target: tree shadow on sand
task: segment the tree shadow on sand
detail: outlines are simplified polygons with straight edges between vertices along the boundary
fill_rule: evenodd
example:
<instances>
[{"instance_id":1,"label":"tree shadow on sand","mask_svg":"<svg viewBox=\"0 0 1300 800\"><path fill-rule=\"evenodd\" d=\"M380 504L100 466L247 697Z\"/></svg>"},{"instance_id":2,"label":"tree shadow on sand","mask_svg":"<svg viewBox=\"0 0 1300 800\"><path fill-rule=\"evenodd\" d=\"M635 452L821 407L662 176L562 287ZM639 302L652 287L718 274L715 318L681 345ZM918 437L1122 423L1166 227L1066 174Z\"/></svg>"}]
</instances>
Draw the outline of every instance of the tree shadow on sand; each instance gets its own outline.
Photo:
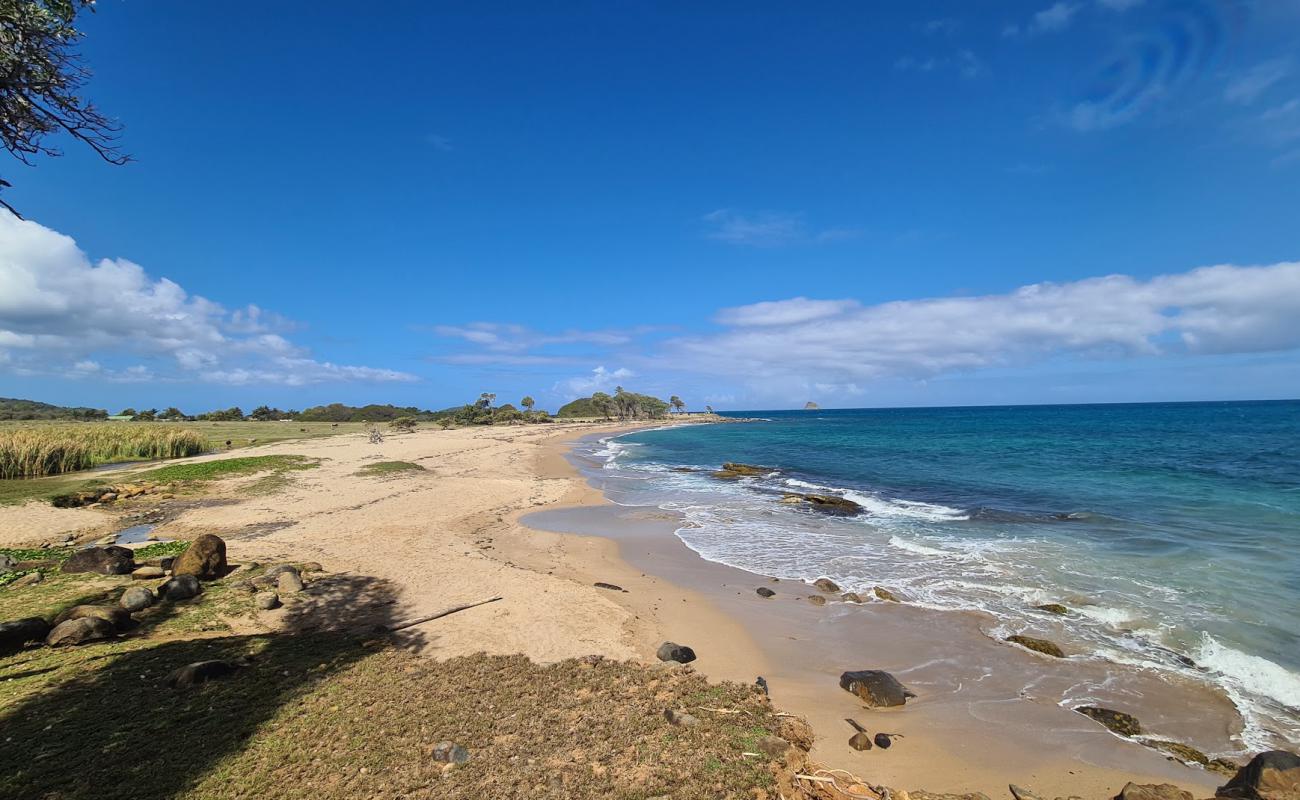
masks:
<instances>
[{"instance_id":1,"label":"tree shadow on sand","mask_svg":"<svg viewBox=\"0 0 1300 800\"><path fill-rule=\"evenodd\" d=\"M330 678L395 639L375 634L377 626L392 626L396 599L391 585L372 577L328 574L315 580L285 608L286 627L296 633L223 636L165 641L159 626L184 607L167 604L146 615L126 645L95 644L64 651L26 650L27 658L0 659L0 681L60 668L56 659L76 658L81 669L0 711L0 798L59 800L186 797L199 780L242 749L264 724L282 714L291 713L295 703ZM252 660L224 678L185 690L168 688L167 677L178 668L194 662L219 659L233 662L244 657ZM400 646L421 647L421 635L406 630Z\"/></svg>"}]
</instances>

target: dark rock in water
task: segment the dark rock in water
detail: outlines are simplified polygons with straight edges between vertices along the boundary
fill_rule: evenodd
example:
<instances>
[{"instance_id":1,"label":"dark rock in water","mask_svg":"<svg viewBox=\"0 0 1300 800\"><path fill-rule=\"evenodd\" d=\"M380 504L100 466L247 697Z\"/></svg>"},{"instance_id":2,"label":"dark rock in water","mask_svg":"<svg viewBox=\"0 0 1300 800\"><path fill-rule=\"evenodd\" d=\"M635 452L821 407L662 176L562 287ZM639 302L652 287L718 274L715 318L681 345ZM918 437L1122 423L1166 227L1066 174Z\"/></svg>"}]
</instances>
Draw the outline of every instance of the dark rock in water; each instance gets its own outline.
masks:
<instances>
[{"instance_id":1,"label":"dark rock in water","mask_svg":"<svg viewBox=\"0 0 1300 800\"><path fill-rule=\"evenodd\" d=\"M1189 792L1182 790L1171 784L1162 784L1158 785L1152 784L1140 785L1131 783L1126 784L1114 800L1195 800L1194 796Z\"/></svg>"},{"instance_id":2,"label":"dark rock in water","mask_svg":"<svg viewBox=\"0 0 1300 800\"><path fill-rule=\"evenodd\" d=\"M773 597L776 593L774 591L766 587L759 587L755 592L762 597L767 598Z\"/></svg>"},{"instance_id":3,"label":"dark rock in water","mask_svg":"<svg viewBox=\"0 0 1300 800\"><path fill-rule=\"evenodd\" d=\"M54 627L47 636L45 641L48 646L54 647L68 645L77 645L87 642L111 638L116 635L116 629L112 623L99 617L84 617L68 620Z\"/></svg>"},{"instance_id":4,"label":"dark rock in water","mask_svg":"<svg viewBox=\"0 0 1300 800\"><path fill-rule=\"evenodd\" d=\"M692 648L672 642L665 641L657 650L657 656L660 661L671 661L683 664L689 663L696 660L696 655Z\"/></svg>"},{"instance_id":5,"label":"dark rock in water","mask_svg":"<svg viewBox=\"0 0 1300 800\"><path fill-rule=\"evenodd\" d=\"M751 465L735 462L725 462L722 466L723 470L749 476L763 476L775 471L775 468Z\"/></svg>"},{"instance_id":6,"label":"dark rock in water","mask_svg":"<svg viewBox=\"0 0 1300 800\"><path fill-rule=\"evenodd\" d=\"M106 547L89 547L77 551L63 563L61 571L65 573L77 573L90 572L107 575L128 574L135 568L132 550L118 546L108 546Z\"/></svg>"},{"instance_id":7,"label":"dark rock in water","mask_svg":"<svg viewBox=\"0 0 1300 800\"><path fill-rule=\"evenodd\" d=\"M857 603L859 604L863 602L863 598L855 592L847 592L841 595L841 599L846 602Z\"/></svg>"},{"instance_id":8,"label":"dark rock in water","mask_svg":"<svg viewBox=\"0 0 1300 800\"><path fill-rule=\"evenodd\" d=\"M20 651L26 644L43 640L50 633L50 626L42 617L29 617L7 622L0 623L0 658Z\"/></svg>"},{"instance_id":9,"label":"dark rock in water","mask_svg":"<svg viewBox=\"0 0 1300 800\"><path fill-rule=\"evenodd\" d=\"M612 591L626 592L627 591L620 586L614 584L603 582L597 582L593 584L595 587Z\"/></svg>"},{"instance_id":10,"label":"dark rock in water","mask_svg":"<svg viewBox=\"0 0 1300 800\"><path fill-rule=\"evenodd\" d=\"M823 577L814 582L814 586L821 591L832 593L840 593L840 587L830 579Z\"/></svg>"},{"instance_id":11,"label":"dark rock in water","mask_svg":"<svg viewBox=\"0 0 1300 800\"><path fill-rule=\"evenodd\" d=\"M188 599L197 596L202 590L198 579L192 575L181 575L169 579L158 588L158 599L171 602Z\"/></svg>"},{"instance_id":12,"label":"dark rock in water","mask_svg":"<svg viewBox=\"0 0 1300 800\"><path fill-rule=\"evenodd\" d=\"M118 603L120 607L129 613L140 611L152 606L156 601L156 597L150 589L140 586L133 586L127 588L120 597Z\"/></svg>"},{"instance_id":13,"label":"dark rock in water","mask_svg":"<svg viewBox=\"0 0 1300 800\"><path fill-rule=\"evenodd\" d=\"M203 534L194 540L181 555L177 557L172 567L173 576L191 575L202 580L214 580L225 575L228 569L225 542L219 537L212 534Z\"/></svg>"},{"instance_id":14,"label":"dark rock in water","mask_svg":"<svg viewBox=\"0 0 1300 800\"><path fill-rule=\"evenodd\" d=\"M1142 744L1165 753L1180 761L1187 763L1195 763L1207 767L1210 761L1204 753L1191 746L1174 741L1162 740L1146 740Z\"/></svg>"},{"instance_id":15,"label":"dark rock in water","mask_svg":"<svg viewBox=\"0 0 1300 800\"><path fill-rule=\"evenodd\" d=\"M54 619L52 624L56 628L66 621L87 618L97 618L108 622L118 631L126 630L134 626L134 622L129 611L121 606L83 605L77 605L65 610Z\"/></svg>"},{"instance_id":16,"label":"dark rock in water","mask_svg":"<svg viewBox=\"0 0 1300 800\"><path fill-rule=\"evenodd\" d=\"M907 689L888 672L877 670L845 671L840 677L839 686L857 696L866 703L868 707L888 707L905 705L907 698L917 696Z\"/></svg>"},{"instance_id":17,"label":"dark rock in water","mask_svg":"<svg viewBox=\"0 0 1300 800\"><path fill-rule=\"evenodd\" d=\"M432 755L435 761L451 764L461 764L465 763L470 759L470 755L467 749L460 745L450 741L442 741L435 745L433 751Z\"/></svg>"},{"instance_id":18,"label":"dark rock in water","mask_svg":"<svg viewBox=\"0 0 1300 800\"><path fill-rule=\"evenodd\" d=\"M1034 608L1050 613L1058 615L1065 615L1069 613L1069 609L1065 606L1057 603L1050 603L1046 604L1038 605Z\"/></svg>"},{"instance_id":19,"label":"dark rock in water","mask_svg":"<svg viewBox=\"0 0 1300 800\"><path fill-rule=\"evenodd\" d=\"M1235 800L1297 800L1300 796L1300 756L1289 752L1277 750L1258 754L1227 783L1216 791L1216 798L1231 798Z\"/></svg>"},{"instance_id":20,"label":"dark rock in water","mask_svg":"<svg viewBox=\"0 0 1300 800\"><path fill-rule=\"evenodd\" d=\"M236 664L222 660L209 660L189 664L175 670L166 678L166 685L174 689L188 689L209 681L225 677L235 672L239 668Z\"/></svg>"},{"instance_id":21,"label":"dark rock in water","mask_svg":"<svg viewBox=\"0 0 1300 800\"><path fill-rule=\"evenodd\" d=\"M856 516L864 513L865 509L859 504L846 498L832 495L808 494L786 494L780 502L784 504L796 505L833 516Z\"/></svg>"},{"instance_id":22,"label":"dark rock in water","mask_svg":"<svg viewBox=\"0 0 1300 800\"><path fill-rule=\"evenodd\" d=\"M897 603L902 602L900 598L890 590L878 586L873 588L873 594L879 599L884 601Z\"/></svg>"},{"instance_id":23,"label":"dark rock in water","mask_svg":"<svg viewBox=\"0 0 1300 800\"><path fill-rule=\"evenodd\" d=\"M1100 707L1088 706L1074 708L1075 711L1091 718L1117 734L1130 737L1140 735L1142 731L1139 720L1135 717L1126 713Z\"/></svg>"},{"instance_id":24,"label":"dark rock in water","mask_svg":"<svg viewBox=\"0 0 1300 800\"><path fill-rule=\"evenodd\" d=\"M1045 655L1057 658L1064 658L1065 654L1058 645L1048 640L1022 635L1014 635L1006 638L1007 641Z\"/></svg>"}]
</instances>

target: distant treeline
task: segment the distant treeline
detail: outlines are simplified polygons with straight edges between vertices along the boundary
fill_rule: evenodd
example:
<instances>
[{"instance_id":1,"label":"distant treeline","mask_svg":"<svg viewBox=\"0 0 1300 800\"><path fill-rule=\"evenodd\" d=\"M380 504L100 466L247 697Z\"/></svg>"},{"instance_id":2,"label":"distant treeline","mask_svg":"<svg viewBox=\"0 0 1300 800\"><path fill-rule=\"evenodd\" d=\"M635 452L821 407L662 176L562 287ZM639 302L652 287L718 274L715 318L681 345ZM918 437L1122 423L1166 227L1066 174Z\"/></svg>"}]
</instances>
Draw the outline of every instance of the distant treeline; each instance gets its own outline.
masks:
<instances>
[{"instance_id":1,"label":"distant treeline","mask_svg":"<svg viewBox=\"0 0 1300 800\"><path fill-rule=\"evenodd\" d=\"M602 417L606 419L616 418L623 419L656 419L665 417L671 404L655 397L628 391L619 386L612 396L604 392L597 392L587 398L579 398L561 407L556 415L561 418Z\"/></svg>"},{"instance_id":2,"label":"distant treeline","mask_svg":"<svg viewBox=\"0 0 1300 800\"><path fill-rule=\"evenodd\" d=\"M0 398L0 420L102 420L108 416L107 410L81 407L64 407L35 401L10 398Z\"/></svg>"}]
</instances>

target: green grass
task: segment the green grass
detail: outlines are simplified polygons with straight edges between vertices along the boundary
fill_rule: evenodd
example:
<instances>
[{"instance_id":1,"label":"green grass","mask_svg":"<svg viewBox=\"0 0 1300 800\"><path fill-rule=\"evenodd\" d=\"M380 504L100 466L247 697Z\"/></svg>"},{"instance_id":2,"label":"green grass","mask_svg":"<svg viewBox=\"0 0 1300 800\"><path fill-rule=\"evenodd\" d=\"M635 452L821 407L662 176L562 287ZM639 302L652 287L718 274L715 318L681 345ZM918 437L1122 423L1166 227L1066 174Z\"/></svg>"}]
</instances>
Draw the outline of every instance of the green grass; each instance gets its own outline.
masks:
<instances>
[{"instance_id":1,"label":"green grass","mask_svg":"<svg viewBox=\"0 0 1300 800\"><path fill-rule=\"evenodd\" d=\"M320 460L297 455L268 455L240 457L166 466L131 474L126 482L147 482L162 483L208 481L269 471L282 472L312 469L320 465Z\"/></svg>"},{"instance_id":2,"label":"green grass","mask_svg":"<svg viewBox=\"0 0 1300 800\"><path fill-rule=\"evenodd\" d=\"M381 476L412 472L425 471L424 467L414 463L402 461L385 461L365 465L354 474L358 476Z\"/></svg>"}]
</instances>

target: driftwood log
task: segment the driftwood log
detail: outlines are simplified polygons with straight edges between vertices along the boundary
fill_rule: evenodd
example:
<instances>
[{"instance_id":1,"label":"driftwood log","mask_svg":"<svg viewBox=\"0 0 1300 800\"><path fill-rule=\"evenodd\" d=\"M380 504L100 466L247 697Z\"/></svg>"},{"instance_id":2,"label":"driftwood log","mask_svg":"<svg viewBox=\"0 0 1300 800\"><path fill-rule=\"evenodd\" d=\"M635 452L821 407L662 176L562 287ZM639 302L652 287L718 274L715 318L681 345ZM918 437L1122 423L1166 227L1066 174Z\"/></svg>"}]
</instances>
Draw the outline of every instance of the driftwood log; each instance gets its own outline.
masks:
<instances>
[{"instance_id":1,"label":"driftwood log","mask_svg":"<svg viewBox=\"0 0 1300 800\"><path fill-rule=\"evenodd\" d=\"M404 629L475 607L483 605L503 599L500 595L485 599L450 607L431 614L417 617L386 626L377 626L378 632L392 632Z\"/></svg>"}]
</instances>

